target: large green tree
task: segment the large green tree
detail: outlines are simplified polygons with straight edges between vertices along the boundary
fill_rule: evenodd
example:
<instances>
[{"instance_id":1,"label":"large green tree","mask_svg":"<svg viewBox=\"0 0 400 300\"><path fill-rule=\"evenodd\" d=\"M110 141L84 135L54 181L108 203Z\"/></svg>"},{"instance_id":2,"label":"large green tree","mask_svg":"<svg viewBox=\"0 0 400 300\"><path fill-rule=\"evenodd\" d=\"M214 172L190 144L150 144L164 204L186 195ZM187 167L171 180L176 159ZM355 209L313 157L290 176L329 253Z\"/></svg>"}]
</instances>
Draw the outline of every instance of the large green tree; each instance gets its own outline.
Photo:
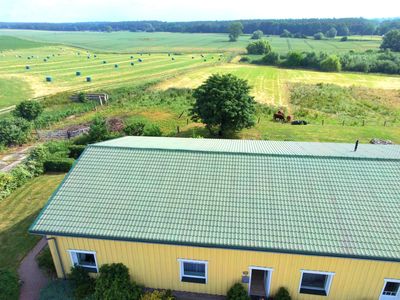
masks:
<instances>
[{"instance_id":1,"label":"large green tree","mask_svg":"<svg viewBox=\"0 0 400 300\"><path fill-rule=\"evenodd\" d=\"M337 36L337 32L336 28L332 27L326 32L325 36L329 38L335 38Z\"/></svg>"},{"instance_id":2,"label":"large green tree","mask_svg":"<svg viewBox=\"0 0 400 300\"><path fill-rule=\"evenodd\" d=\"M201 121L206 124L207 129L213 134L217 131L219 136L223 136L228 133L240 130L244 128L248 128L254 125L255 103L254 98L249 95L250 87L246 80L241 79L231 74L219 75L221 74L213 74L203 84L194 91L195 102L191 111L192 120Z\"/></svg>"},{"instance_id":3,"label":"large green tree","mask_svg":"<svg viewBox=\"0 0 400 300\"><path fill-rule=\"evenodd\" d=\"M383 49L389 49L393 51L400 51L400 30L391 30L384 36L383 41L380 47Z\"/></svg>"},{"instance_id":4,"label":"large green tree","mask_svg":"<svg viewBox=\"0 0 400 300\"><path fill-rule=\"evenodd\" d=\"M232 22L229 27L229 40L233 42L236 41L237 41L238 37L243 33L243 26L241 22Z\"/></svg>"},{"instance_id":5,"label":"large green tree","mask_svg":"<svg viewBox=\"0 0 400 300\"><path fill-rule=\"evenodd\" d=\"M249 43L250 44L246 47L248 54L266 54L270 52L271 51L271 47L268 41L264 40L260 40L256 41Z\"/></svg>"},{"instance_id":6,"label":"large green tree","mask_svg":"<svg viewBox=\"0 0 400 300\"><path fill-rule=\"evenodd\" d=\"M43 111L43 106L38 101L30 100L26 100L28 101L23 101L16 106L14 113L15 116L23 118L29 121L32 121L38 118Z\"/></svg>"},{"instance_id":7,"label":"large green tree","mask_svg":"<svg viewBox=\"0 0 400 300\"><path fill-rule=\"evenodd\" d=\"M259 30L257 30L253 32L251 39L256 40L261 39L263 36L263 31Z\"/></svg>"}]
</instances>

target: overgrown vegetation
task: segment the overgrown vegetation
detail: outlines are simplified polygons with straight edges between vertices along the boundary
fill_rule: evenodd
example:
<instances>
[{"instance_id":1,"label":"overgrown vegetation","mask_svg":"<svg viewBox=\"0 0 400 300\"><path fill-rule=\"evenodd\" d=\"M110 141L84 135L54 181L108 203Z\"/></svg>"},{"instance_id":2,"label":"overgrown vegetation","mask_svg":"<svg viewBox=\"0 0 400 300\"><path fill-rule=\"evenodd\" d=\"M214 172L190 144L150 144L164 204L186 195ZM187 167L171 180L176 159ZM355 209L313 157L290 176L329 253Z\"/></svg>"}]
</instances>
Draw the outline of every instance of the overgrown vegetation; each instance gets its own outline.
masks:
<instances>
[{"instance_id":1,"label":"overgrown vegetation","mask_svg":"<svg viewBox=\"0 0 400 300\"><path fill-rule=\"evenodd\" d=\"M284 287L280 287L277 292L273 298L275 300L290 300L292 299L290 295L288 290Z\"/></svg>"},{"instance_id":2,"label":"overgrown vegetation","mask_svg":"<svg viewBox=\"0 0 400 300\"><path fill-rule=\"evenodd\" d=\"M95 289L95 279L89 276L89 274L84 268L77 266L71 267L71 271L68 277L69 280L73 289L73 294L75 299L84 299L89 296L90 296L94 293Z\"/></svg>"},{"instance_id":3,"label":"overgrown vegetation","mask_svg":"<svg viewBox=\"0 0 400 300\"><path fill-rule=\"evenodd\" d=\"M13 272L9 270L0 268L0 299L5 300L11 300L18 299L19 293L19 288L18 279L17 275Z\"/></svg>"},{"instance_id":4,"label":"overgrown vegetation","mask_svg":"<svg viewBox=\"0 0 400 300\"><path fill-rule=\"evenodd\" d=\"M141 296L140 300L174 300L176 299L172 294L171 290L155 290L151 292L147 292Z\"/></svg>"},{"instance_id":5,"label":"overgrown vegetation","mask_svg":"<svg viewBox=\"0 0 400 300\"><path fill-rule=\"evenodd\" d=\"M46 247L46 248L42 250L40 254L38 255L36 259L39 267L46 272L48 276L53 277L56 273L55 267L53 261L49 247Z\"/></svg>"},{"instance_id":6,"label":"overgrown vegetation","mask_svg":"<svg viewBox=\"0 0 400 300\"><path fill-rule=\"evenodd\" d=\"M247 292L244 287L241 283L236 283L228 290L227 295L227 300L250 300L250 297L249 297Z\"/></svg>"}]
</instances>

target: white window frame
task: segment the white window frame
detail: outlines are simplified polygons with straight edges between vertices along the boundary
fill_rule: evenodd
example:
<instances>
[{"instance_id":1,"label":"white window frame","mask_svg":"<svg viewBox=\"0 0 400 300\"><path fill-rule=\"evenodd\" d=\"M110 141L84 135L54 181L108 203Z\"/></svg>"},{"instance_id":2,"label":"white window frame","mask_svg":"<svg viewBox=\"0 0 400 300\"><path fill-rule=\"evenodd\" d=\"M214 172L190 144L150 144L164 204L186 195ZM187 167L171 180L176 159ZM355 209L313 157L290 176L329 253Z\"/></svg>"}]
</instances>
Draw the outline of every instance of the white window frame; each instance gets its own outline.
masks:
<instances>
[{"instance_id":1,"label":"white window frame","mask_svg":"<svg viewBox=\"0 0 400 300\"><path fill-rule=\"evenodd\" d=\"M395 279L385 278L384 280L384 284L381 291L380 295L380 299L385 299L387 297L392 297L392 299L400 299L400 288L398 291L396 295L394 296L387 295L383 295L384 290L386 286L387 282L400 283L400 281L399 279Z\"/></svg>"},{"instance_id":2,"label":"white window frame","mask_svg":"<svg viewBox=\"0 0 400 300\"><path fill-rule=\"evenodd\" d=\"M72 266L76 266L75 265L85 268L95 269L93 268L95 267L96 269L96 273L98 273L98 265L97 261L96 252L95 251L77 250L68 250L68 253L69 251ZM94 255L95 265L96 266L88 265L82 265L75 261L74 257L74 253L76 258L76 253L94 254L92 255Z\"/></svg>"},{"instance_id":3,"label":"white window frame","mask_svg":"<svg viewBox=\"0 0 400 300\"><path fill-rule=\"evenodd\" d=\"M208 282L208 261L200 260L182 259L178 259L178 260L180 267L180 281L182 282L186 282L181 280L183 279L181 278L186 277L202 279L205 279L205 284L209 283ZM205 266L205 277L201 276L189 275L185 275L184 272L184 263L191 263L204 264Z\"/></svg>"},{"instance_id":4,"label":"white window frame","mask_svg":"<svg viewBox=\"0 0 400 300\"><path fill-rule=\"evenodd\" d=\"M327 275L328 277L325 289L326 296L328 296L330 291L331 285L333 280L333 276L336 274L332 272L326 272L307 270L301 270L301 276L300 278L299 289L298 288L299 294L302 288L303 273L304 274L314 274L323 275ZM315 289L316 291L319 289ZM305 293L300 293L303 294Z\"/></svg>"},{"instance_id":5,"label":"white window frame","mask_svg":"<svg viewBox=\"0 0 400 300\"><path fill-rule=\"evenodd\" d=\"M258 270L267 271L268 273L268 280L266 288L266 296L269 297L270 293L270 288L272 279L272 275L273 269L271 268L262 267L254 266L250 266L249 269L249 275L250 273L249 280L248 295L250 295L251 289L252 270Z\"/></svg>"}]
</instances>

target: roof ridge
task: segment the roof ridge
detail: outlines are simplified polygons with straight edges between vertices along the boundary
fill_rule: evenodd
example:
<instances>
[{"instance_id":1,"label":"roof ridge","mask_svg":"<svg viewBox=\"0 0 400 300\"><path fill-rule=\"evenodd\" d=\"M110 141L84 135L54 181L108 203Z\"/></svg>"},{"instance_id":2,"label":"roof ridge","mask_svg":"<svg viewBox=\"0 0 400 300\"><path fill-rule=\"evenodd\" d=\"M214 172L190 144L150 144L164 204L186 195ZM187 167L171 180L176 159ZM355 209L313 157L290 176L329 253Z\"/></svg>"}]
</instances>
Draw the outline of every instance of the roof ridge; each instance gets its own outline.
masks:
<instances>
[{"instance_id":1,"label":"roof ridge","mask_svg":"<svg viewBox=\"0 0 400 300\"><path fill-rule=\"evenodd\" d=\"M180 148L176 148L170 149L171 148L143 147L113 145L95 144L91 144L87 147L98 148L116 149L135 150L159 151L180 152L205 153L236 155L262 156L283 157L292 157L322 159L320 158L329 159L358 160L369 161L393 161L395 162L400 161L400 157L398 158L377 157L355 156L326 155L304 154L297 154L293 153L289 154L281 153L267 153L257 152L259 153L240 151L213 150L184 149Z\"/></svg>"}]
</instances>

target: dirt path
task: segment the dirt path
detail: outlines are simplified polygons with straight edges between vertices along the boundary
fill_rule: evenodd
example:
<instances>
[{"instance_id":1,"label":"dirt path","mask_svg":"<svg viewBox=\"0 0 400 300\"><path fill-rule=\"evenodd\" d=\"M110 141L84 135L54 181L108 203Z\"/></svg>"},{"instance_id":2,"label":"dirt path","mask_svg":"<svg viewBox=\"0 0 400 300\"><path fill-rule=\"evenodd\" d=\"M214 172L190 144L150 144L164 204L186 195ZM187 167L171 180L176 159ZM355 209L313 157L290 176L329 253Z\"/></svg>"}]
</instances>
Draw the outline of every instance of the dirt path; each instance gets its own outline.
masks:
<instances>
[{"instance_id":1,"label":"dirt path","mask_svg":"<svg viewBox=\"0 0 400 300\"><path fill-rule=\"evenodd\" d=\"M22 162L27 156L29 152L29 150L33 147L31 144L30 146L26 146L20 147L15 150L16 151L11 153L3 156L1 157L0 155L0 171L5 172L7 172L11 170Z\"/></svg>"},{"instance_id":2,"label":"dirt path","mask_svg":"<svg viewBox=\"0 0 400 300\"><path fill-rule=\"evenodd\" d=\"M27 255L22 261L18 270L19 277L22 283L19 300L39 300L40 290L47 285L50 279L40 270L38 266L36 261L36 257L40 252L47 244L46 238L42 238L39 242Z\"/></svg>"}]
</instances>

